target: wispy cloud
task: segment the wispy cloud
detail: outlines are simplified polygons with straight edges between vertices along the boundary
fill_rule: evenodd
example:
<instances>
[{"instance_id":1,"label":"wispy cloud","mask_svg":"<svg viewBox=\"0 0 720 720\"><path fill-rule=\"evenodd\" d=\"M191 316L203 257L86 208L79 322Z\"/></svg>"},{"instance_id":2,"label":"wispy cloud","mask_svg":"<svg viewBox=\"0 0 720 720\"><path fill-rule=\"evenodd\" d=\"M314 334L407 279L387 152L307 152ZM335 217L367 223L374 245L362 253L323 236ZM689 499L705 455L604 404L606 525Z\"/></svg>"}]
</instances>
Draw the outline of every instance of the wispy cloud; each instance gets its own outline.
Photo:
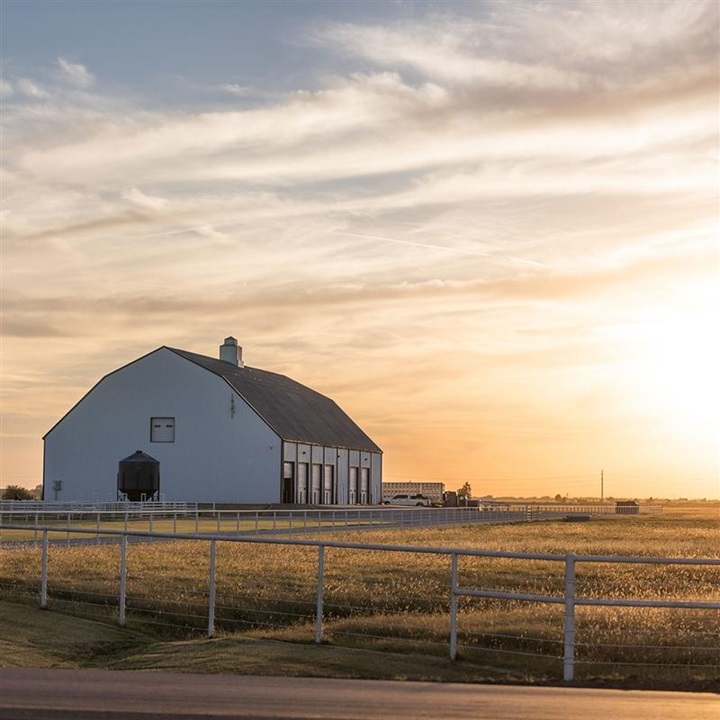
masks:
<instances>
[{"instance_id":1,"label":"wispy cloud","mask_svg":"<svg viewBox=\"0 0 720 720\"><path fill-rule=\"evenodd\" d=\"M84 89L89 87L93 84L95 79L85 66L79 63L74 63L60 56L57 62L63 77L72 84L80 88Z\"/></svg>"},{"instance_id":2,"label":"wispy cloud","mask_svg":"<svg viewBox=\"0 0 720 720\"><path fill-rule=\"evenodd\" d=\"M237 83L227 83L217 86L219 90L233 96L242 97L246 97L254 93L253 89L248 86L236 84Z\"/></svg>"},{"instance_id":3,"label":"wispy cloud","mask_svg":"<svg viewBox=\"0 0 720 720\"><path fill-rule=\"evenodd\" d=\"M36 99L43 99L49 97L50 93L39 84L27 78L21 78L17 81L16 86L20 93L29 98Z\"/></svg>"},{"instance_id":4,"label":"wispy cloud","mask_svg":"<svg viewBox=\"0 0 720 720\"><path fill-rule=\"evenodd\" d=\"M456 84L514 87L529 89L585 91L647 82L647 69L667 71L681 61L684 73L691 70L692 61L710 61L717 49L718 8L715 3L617 0L595 0L591 3L558 2L546 3L509 2L488 4L489 12L483 17L464 16L461 21L449 12L438 12L410 23L400 22L393 26L328 23L314 30L310 38L317 45L366 59L380 66L411 68L425 76Z\"/></svg>"}]
</instances>

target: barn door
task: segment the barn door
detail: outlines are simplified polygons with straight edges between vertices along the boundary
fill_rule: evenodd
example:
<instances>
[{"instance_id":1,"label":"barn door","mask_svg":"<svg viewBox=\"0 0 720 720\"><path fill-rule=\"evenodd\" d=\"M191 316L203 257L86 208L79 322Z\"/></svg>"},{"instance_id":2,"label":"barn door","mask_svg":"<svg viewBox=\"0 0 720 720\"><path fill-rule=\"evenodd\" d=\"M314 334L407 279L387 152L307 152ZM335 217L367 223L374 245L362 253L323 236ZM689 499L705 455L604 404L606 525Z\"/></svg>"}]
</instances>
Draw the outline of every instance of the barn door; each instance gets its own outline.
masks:
<instances>
[{"instance_id":1,"label":"barn door","mask_svg":"<svg viewBox=\"0 0 720 720\"><path fill-rule=\"evenodd\" d=\"M334 466L330 465L324 465L323 486L323 504L333 504L334 480Z\"/></svg>"},{"instance_id":2,"label":"barn door","mask_svg":"<svg viewBox=\"0 0 720 720\"><path fill-rule=\"evenodd\" d=\"M357 503L358 477L358 467L349 467L349 504L353 505Z\"/></svg>"},{"instance_id":3,"label":"barn door","mask_svg":"<svg viewBox=\"0 0 720 720\"><path fill-rule=\"evenodd\" d=\"M370 503L369 486L369 468L361 468L360 483L360 502L364 505Z\"/></svg>"},{"instance_id":4,"label":"barn door","mask_svg":"<svg viewBox=\"0 0 720 720\"><path fill-rule=\"evenodd\" d=\"M312 484L311 489L311 504L320 504L321 500L322 465L318 464L312 464L312 476L311 480Z\"/></svg>"},{"instance_id":5,"label":"barn door","mask_svg":"<svg viewBox=\"0 0 720 720\"><path fill-rule=\"evenodd\" d=\"M284 504L292 504L295 500L295 487L294 466L294 462L284 462L283 467L283 476L281 502Z\"/></svg>"},{"instance_id":6,"label":"barn door","mask_svg":"<svg viewBox=\"0 0 720 720\"><path fill-rule=\"evenodd\" d=\"M308 501L308 463L299 463L298 466L297 493L297 502L301 504L306 504Z\"/></svg>"}]
</instances>

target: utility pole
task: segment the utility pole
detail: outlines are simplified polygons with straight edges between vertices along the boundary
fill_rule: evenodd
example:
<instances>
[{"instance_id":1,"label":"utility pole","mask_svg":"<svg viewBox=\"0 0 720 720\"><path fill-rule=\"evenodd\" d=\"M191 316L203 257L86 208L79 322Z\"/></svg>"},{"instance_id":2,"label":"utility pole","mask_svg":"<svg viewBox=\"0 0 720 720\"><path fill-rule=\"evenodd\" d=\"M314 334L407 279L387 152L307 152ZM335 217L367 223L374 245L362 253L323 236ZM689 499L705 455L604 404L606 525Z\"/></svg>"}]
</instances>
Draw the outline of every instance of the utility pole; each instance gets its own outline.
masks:
<instances>
[{"instance_id":1,"label":"utility pole","mask_svg":"<svg viewBox=\"0 0 720 720\"><path fill-rule=\"evenodd\" d=\"M601 479L600 477L601 483L601 504L604 500L604 472L605 471L601 470Z\"/></svg>"}]
</instances>

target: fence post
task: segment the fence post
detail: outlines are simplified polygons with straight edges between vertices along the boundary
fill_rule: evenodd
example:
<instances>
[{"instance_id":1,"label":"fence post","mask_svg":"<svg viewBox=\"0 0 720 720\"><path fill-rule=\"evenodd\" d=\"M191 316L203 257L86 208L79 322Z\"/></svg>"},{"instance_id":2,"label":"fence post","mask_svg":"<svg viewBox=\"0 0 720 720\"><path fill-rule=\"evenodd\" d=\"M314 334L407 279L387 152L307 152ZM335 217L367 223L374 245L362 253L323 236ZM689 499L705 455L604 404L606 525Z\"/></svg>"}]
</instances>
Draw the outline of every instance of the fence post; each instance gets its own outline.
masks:
<instances>
[{"instance_id":1,"label":"fence post","mask_svg":"<svg viewBox=\"0 0 720 720\"><path fill-rule=\"evenodd\" d=\"M576 584L575 573L575 555L571 553L566 555L565 566L565 598L564 639L564 681L569 682L574 680L575 623L575 588Z\"/></svg>"},{"instance_id":2,"label":"fence post","mask_svg":"<svg viewBox=\"0 0 720 720\"><path fill-rule=\"evenodd\" d=\"M209 599L208 628L207 638L212 638L214 634L215 629L214 625L215 621L215 576L216 554L216 542L214 539L210 541L210 558L209 581Z\"/></svg>"},{"instance_id":3,"label":"fence post","mask_svg":"<svg viewBox=\"0 0 720 720\"><path fill-rule=\"evenodd\" d=\"M127 546L127 535L123 534L121 537L120 550L120 565L119 588L119 603L118 608L119 612L118 623L121 627L125 627L126 603L126 589L127 575L126 568Z\"/></svg>"},{"instance_id":4,"label":"fence post","mask_svg":"<svg viewBox=\"0 0 720 720\"><path fill-rule=\"evenodd\" d=\"M322 644L323 624L323 606L324 584L325 545L318 545L318 563L317 586L316 617L316 627L315 640L316 644Z\"/></svg>"},{"instance_id":5,"label":"fence post","mask_svg":"<svg viewBox=\"0 0 720 720\"><path fill-rule=\"evenodd\" d=\"M458 557L456 553L451 554L451 587L450 610L450 659L455 661L457 654L457 618L458 598L457 594L458 572Z\"/></svg>"},{"instance_id":6,"label":"fence post","mask_svg":"<svg viewBox=\"0 0 720 720\"><path fill-rule=\"evenodd\" d=\"M47 606L47 574L48 552L48 530L43 530L42 550L41 567L41 584L40 607L44 610Z\"/></svg>"},{"instance_id":7,"label":"fence post","mask_svg":"<svg viewBox=\"0 0 720 720\"><path fill-rule=\"evenodd\" d=\"M173 513L173 533L176 534L177 532L177 510L175 509Z\"/></svg>"}]
</instances>

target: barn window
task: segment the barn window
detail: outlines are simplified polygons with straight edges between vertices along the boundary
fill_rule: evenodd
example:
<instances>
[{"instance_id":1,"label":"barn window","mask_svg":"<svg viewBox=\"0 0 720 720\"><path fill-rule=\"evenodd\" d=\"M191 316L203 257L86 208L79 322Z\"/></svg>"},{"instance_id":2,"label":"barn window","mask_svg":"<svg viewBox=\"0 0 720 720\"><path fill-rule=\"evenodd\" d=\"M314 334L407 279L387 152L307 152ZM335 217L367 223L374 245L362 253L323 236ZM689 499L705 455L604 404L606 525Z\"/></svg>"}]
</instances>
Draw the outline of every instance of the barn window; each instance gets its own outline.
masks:
<instances>
[{"instance_id":1,"label":"barn window","mask_svg":"<svg viewBox=\"0 0 720 720\"><path fill-rule=\"evenodd\" d=\"M151 417L151 423L150 442L157 442L173 443L175 440L175 418L171 417Z\"/></svg>"}]
</instances>

